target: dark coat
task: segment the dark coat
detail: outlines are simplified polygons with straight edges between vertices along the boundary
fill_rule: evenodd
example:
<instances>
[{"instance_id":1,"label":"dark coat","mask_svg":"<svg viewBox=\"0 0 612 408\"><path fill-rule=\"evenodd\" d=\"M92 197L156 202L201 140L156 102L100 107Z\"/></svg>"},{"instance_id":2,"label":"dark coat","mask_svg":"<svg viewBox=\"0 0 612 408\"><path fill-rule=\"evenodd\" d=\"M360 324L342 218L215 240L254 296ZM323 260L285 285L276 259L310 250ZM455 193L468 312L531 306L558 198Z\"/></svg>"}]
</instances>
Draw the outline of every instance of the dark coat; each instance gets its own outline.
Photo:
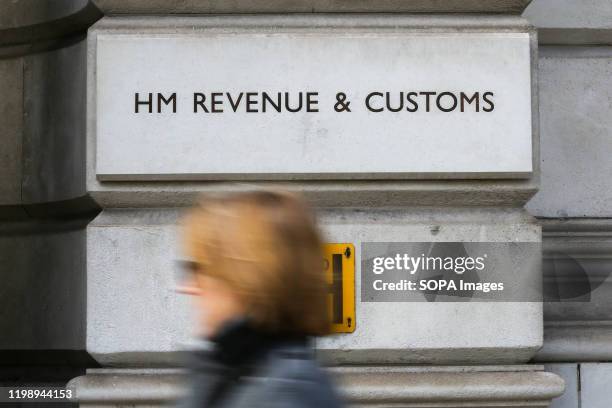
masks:
<instances>
[{"instance_id":1,"label":"dark coat","mask_svg":"<svg viewBox=\"0 0 612 408\"><path fill-rule=\"evenodd\" d=\"M266 335L253 329L243 320L227 325L212 341L213 346L210 350L195 352L191 362L191 388L190 395L180 406L186 408L206 407L217 408L313 408L337 408L343 406L327 375L318 365L314 359L313 352L305 338Z\"/></svg>"}]
</instances>

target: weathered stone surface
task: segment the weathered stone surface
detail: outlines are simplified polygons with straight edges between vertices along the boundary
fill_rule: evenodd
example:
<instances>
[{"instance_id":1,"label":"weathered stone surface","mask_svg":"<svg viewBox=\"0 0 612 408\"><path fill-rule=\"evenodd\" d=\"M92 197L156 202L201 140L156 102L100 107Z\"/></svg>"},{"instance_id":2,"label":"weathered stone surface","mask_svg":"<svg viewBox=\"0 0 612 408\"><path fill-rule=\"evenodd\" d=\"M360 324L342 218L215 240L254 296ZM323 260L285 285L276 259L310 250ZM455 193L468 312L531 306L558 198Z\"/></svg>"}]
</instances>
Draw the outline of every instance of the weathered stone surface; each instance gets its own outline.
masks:
<instances>
[{"instance_id":1,"label":"weathered stone surface","mask_svg":"<svg viewBox=\"0 0 612 408\"><path fill-rule=\"evenodd\" d=\"M533 0L524 11L523 16L530 20L534 25L538 27L540 44L557 44L561 45L578 44L612 44L612 4L607 0L584 0L580 1L570 0Z\"/></svg>"},{"instance_id":2,"label":"weathered stone surface","mask_svg":"<svg viewBox=\"0 0 612 408\"><path fill-rule=\"evenodd\" d=\"M306 1L286 0L240 0L231 2L214 0L174 0L170 1L158 0L131 0L127 1L115 0L94 0L95 4L103 11L108 14L131 14L226 13L306 13L329 12L417 12L448 13L459 12L510 13L519 13L528 5L531 0L413 0L409 1L395 0L370 1L366 0L351 1L347 0L310 0Z\"/></svg>"},{"instance_id":3,"label":"weathered stone surface","mask_svg":"<svg viewBox=\"0 0 612 408\"><path fill-rule=\"evenodd\" d=\"M544 346L535 356L536 361L596 361L612 359L612 281L610 253L612 249L612 224L607 219L574 219L564 220L550 219L543 222L544 273L545 287L545 298L549 299L544 305Z\"/></svg>"},{"instance_id":4,"label":"weathered stone surface","mask_svg":"<svg viewBox=\"0 0 612 408\"><path fill-rule=\"evenodd\" d=\"M610 394L610 384L612 384L612 363L588 363L580 365L581 401L580 408L609 408L611 399Z\"/></svg>"},{"instance_id":5,"label":"weathered stone surface","mask_svg":"<svg viewBox=\"0 0 612 408\"><path fill-rule=\"evenodd\" d=\"M552 321L612 321L612 261L609 254L612 250L612 221L604 219L575 220L543 220L544 276L547 289L546 296L550 301L545 304L545 321Z\"/></svg>"},{"instance_id":6,"label":"weathered stone surface","mask_svg":"<svg viewBox=\"0 0 612 408\"><path fill-rule=\"evenodd\" d=\"M565 363L567 364L546 364L545 367L546 371L553 373L561 377L565 383L565 390L562 395L552 400L549 408L579 408L579 391L580 387L578 383L579 375L579 364Z\"/></svg>"},{"instance_id":7,"label":"weathered stone surface","mask_svg":"<svg viewBox=\"0 0 612 408\"><path fill-rule=\"evenodd\" d=\"M88 272L87 349L100 363L116 365L168 363L182 343L188 341L190 329L187 298L173 292L173 260L180 256L175 225L178 215L176 210L115 210L107 209L87 227L87 268ZM542 344L542 305L538 303L362 303L356 295L356 332L317 340L318 351L331 361L351 363L362 362L474 363L483 362L526 362ZM519 210L441 210L437 209L373 211L348 210L320 211L319 220L327 242L353 242L356 247L358 260L360 242L393 241L540 241L540 229L530 218ZM360 266L357 265L356 278L357 282L356 293L360 293Z\"/></svg>"},{"instance_id":8,"label":"weathered stone surface","mask_svg":"<svg viewBox=\"0 0 612 408\"><path fill-rule=\"evenodd\" d=\"M188 297L174 293L176 270L175 262L179 254L176 248L175 226L176 215L174 211L152 210L115 212L105 210L87 228L87 350L96 359L104 364L117 365L143 365L168 361L172 352L181 348L181 343L188 340L192 327L189 317Z\"/></svg>"},{"instance_id":9,"label":"weathered stone surface","mask_svg":"<svg viewBox=\"0 0 612 408\"><path fill-rule=\"evenodd\" d=\"M0 30L20 27L31 26L47 23L65 18L78 12L86 7L90 0L55 0L53 4L48 7L41 7L41 3L36 0L21 0L16 2L10 2L3 5L3 12L0 16Z\"/></svg>"},{"instance_id":10,"label":"weathered stone surface","mask_svg":"<svg viewBox=\"0 0 612 408\"><path fill-rule=\"evenodd\" d=\"M294 29L253 32L247 28L212 30L203 28L196 33L191 27L187 35L169 33L163 37L146 31L136 34L133 30L89 33L96 46L96 175L99 180L167 180L336 179L439 179L530 178L532 171L530 33L429 33L425 30L414 36L410 29L389 32L363 28L358 33L314 30L299 33Z\"/></svg>"},{"instance_id":11,"label":"weathered stone surface","mask_svg":"<svg viewBox=\"0 0 612 408\"><path fill-rule=\"evenodd\" d=\"M356 283L356 329L354 333L319 339L316 344L320 354L336 362L406 362L431 363L491 361L495 362L526 361L541 346L541 304L524 302L462 303L376 303L360 302L360 269L358 265ZM538 242L540 238L539 227L527 216L519 210L441 210L436 208L419 210L373 211L353 210L321 212L319 220L328 242L353 242L356 246L356 258L360 259L360 242L411 241L531 241Z\"/></svg>"},{"instance_id":12,"label":"weathered stone surface","mask_svg":"<svg viewBox=\"0 0 612 408\"><path fill-rule=\"evenodd\" d=\"M21 203L22 153L23 117L23 58L0 60L0 106L0 118L2 118L2 128L0 132L0 142L2 146L0 153L0 205L16 205Z\"/></svg>"},{"instance_id":13,"label":"weathered stone surface","mask_svg":"<svg viewBox=\"0 0 612 408\"><path fill-rule=\"evenodd\" d=\"M376 28L381 31L422 32L423 28L452 33L478 32L533 33L532 28L522 19L515 17L493 17L479 16L460 18L405 15L401 16L386 16L369 14L338 17L334 15L256 16L219 16L157 19L154 25L149 18L106 18L93 27L92 32L146 32L151 34L176 33L194 33L194 31L224 29L232 27L253 32L273 32L280 29L311 30L332 30L355 33ZM400 206L408 203L416 205L459 206L490 205L519 206L538 189L539 160L534 159L533 177L527 180L465 180L453 182L438 180L414 180L363 182L353 181L349 183L330 180L319 182L295 181L288 183L263 182L259 185L299 190L318 205L324 206ZM248 187L218 183L168 182L100 182L96 177L95 163L96 159L95 118L97 113L95 93L96 73L91 69L88 78L88 125L87 190L102 207L134 207L145 206L168 207L188 205L198 192L205 192L243 189ZM538 144L536 97L532 98L533 150L534 158L538 158ZM88 47L90 67L96 65L95 41L91 39ZM535 61L535 36L531 36L531 62ZM536 88L535 64L532 64L532 96Z\"/></svg>"},{"instance_id":14,"label":"weathered stone surface","mask_svg":"<svg viewBox=\"0 0 612 408\"><path fill-rule=\"evenodd\" d=\"M57 371L67 370L66 365L76 363L69 371L73 376L84 354L85 342L85 295L86 289L84 213L96 207L84 198L85 49L84 42L74 44L84 36L85 29L101 15L90 2L78 0L60 0L49 3L22 0L3 2L0 15L0 137L2 144L0 151L0 216L3 221L0 226L0 273L3 283L0 287L0 348L5 365L24 365L6 373L6 378L20 379L29 364L58 364ZM41 378L47 375L48 368L39 370ZM60 378L63 374L51 374L46 378ZM74 180L81 180L76 190Z\"/></svg>"},{"instance_id":15,"label":"weathered stone surface","mask_svg":"<svg viewBox=\"0 0 612 408\"><path fill-rule=\"evenodd\" d=\"M0 55L8 53L25 53L37 49L55 46L61 38L83 32L101 16L100 11L94 6L90 0L55 0L47 5L41 5L40 1L34 0L20 0L3 3L0 15Z\"/></svg>"},{"instance_id":16,"label":"weathered stone surface","mask_svg":"<svg viewBox=\"0 0 612 408\"><path fill-rule=\"evenodd\" d=\"M84 40L63 48L30 55L24 57L24 114L27 119L24 123L23 148L23 164L22 199L24 204L30 204L71 199L85 195L85 146L86 112L85 108L86 56L86 44Z\"/></svg>"},{"instance_id":17,"label":"weathered stone surface","mask_svg":"<svg viewBox=\"0 0 612 408\"><path fill-rule=\"evenodd\" d=\"M541 217L612 217L612 180L609 176L612 172L612 139L609 132L612 127L611 103L612 91L609 86L612 73L612 47L567 48L541 47L540 52L540 96L541 166L541 188L526 207L532 214Z\"/></svg>"},{"instance_id":18,"label":"weathered stone surface","mask_svg":"<svg viewBox=\"0 0 612 408\"><path fill-rule=\"evenodd\" d=\"M542 366L517 366L426 367L350 367L334 370L338 377L341 392L353 406L379 406L383 404L395 403L407 407L431 406L443 408L456 408L468 406L523 407L546 407L552 398L561 394L564 389L563 380L557 375L541 371Z\"/></svg>"},{"instance_id":19,"label":"weathered stone surface","mask_svg":"<svg viewBox=\"0 0 612 408\"><path fill-rule=\"evenodd\" d=\"M377 407L398 404L403 407L416 408L425 406L440 408L462 408L468 406L493 406L501 408L547 407L551 399L561 394L564 388L563 380L557 375L542 371L542 366L481 366L429 367L381 366L357 367L331 369L331 374L336 378L341 393L351 407ZM95 369L88 371L87 375L75 378L67 385L75 390L82 407L120 406L131 405L161 406L180 398L185 392L185 372L174 370L119 370Z\"/></svg>"},{"instance_id":20,"label":"weathered stone surface","mask_svg":"<svg viewBox=\"0 0 612 408\"><path fill-rule=\"evenodd\" d=\"M543 362L550 362L579 361L583 362L592 361L608 361L612 355L612 323L609 321L576 321L572 322L556 321L545 322L544 333L544 345L534 357L534 361Z\"/></svg>"},{"instance_id":21,"label":"weathered stone surface","mask_svg":"<svg viewBox=\"0 0 612 408\"><path fill-rule=\"evenodd\" d=\"M0 274L3 280L0 289L0 350L83 350L85 346L85 309L86 305L85 234L82 223L54 222L38 223L32 222L26 223L8 222L0 225Z\"/></svg>"}]
</instances>

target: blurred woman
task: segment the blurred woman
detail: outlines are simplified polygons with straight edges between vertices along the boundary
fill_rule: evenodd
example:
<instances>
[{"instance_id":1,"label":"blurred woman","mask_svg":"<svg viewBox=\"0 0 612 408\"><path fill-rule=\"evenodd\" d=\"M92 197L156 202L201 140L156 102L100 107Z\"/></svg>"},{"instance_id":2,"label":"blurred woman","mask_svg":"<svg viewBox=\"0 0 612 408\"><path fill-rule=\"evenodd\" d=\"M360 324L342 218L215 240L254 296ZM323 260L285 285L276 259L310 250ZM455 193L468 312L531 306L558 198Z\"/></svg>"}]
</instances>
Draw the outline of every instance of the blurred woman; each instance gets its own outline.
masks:
<instances>
[{"instance_id":1,"label":"blurred woman","mask_svg":"<svg viewBox=\"0 0 612 408\"><path fill-rule=\"evenodd\" d=\"M304 203L291 194L257 191L204 199L188 213L183 222L185 249L190 261L184 262L189 274L179 291L195 296L198 318L198 335L210 341L212 349L195 353L193 360L192 390L183 407L340 407L340 402L327 376L314 360L308 337L328 334L330 327L327 308L327 289L323 269L322 243L315 227L312 214Z\"/></svg>"}]
</instances>

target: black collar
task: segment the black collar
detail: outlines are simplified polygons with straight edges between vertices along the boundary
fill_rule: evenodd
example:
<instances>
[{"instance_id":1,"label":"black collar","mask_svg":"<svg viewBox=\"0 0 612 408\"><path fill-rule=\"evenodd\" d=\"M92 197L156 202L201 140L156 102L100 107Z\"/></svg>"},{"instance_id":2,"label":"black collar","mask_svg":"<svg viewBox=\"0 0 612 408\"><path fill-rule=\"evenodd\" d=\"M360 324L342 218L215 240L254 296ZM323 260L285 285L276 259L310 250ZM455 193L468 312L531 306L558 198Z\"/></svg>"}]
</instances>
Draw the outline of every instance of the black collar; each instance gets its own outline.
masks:
<instances>
[{"instance_id":1,"label":"black collar","mask_svg":"<svg viewBox=\"0 0 612 408\"><path fill-rule=\"evenodd\" d=\"M255 328L246 318L240 318L226 323L210 340L214 345L213 358L219 362L230 366L243 364L254 360L261 356L269 350L277 348L286 343L296 343L306 345L306 338L303 336L293 336L269 333Z\"/></svg>"}]
</instances>

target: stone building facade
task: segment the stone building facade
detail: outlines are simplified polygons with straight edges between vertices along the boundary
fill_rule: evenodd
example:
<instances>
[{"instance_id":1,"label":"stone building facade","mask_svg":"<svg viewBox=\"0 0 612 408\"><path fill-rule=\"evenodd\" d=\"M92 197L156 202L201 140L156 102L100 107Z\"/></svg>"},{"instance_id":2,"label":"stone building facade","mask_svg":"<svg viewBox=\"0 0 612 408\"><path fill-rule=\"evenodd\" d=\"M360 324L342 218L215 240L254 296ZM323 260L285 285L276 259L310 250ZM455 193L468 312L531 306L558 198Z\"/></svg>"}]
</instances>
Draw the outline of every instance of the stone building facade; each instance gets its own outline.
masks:
<instances>
[{"instance_id":1,"label":"stone building facade","mask_svg":"<svg viewBox=\"0 0 612 408\"><path fill-rule=\"evenodd\" d=\"M0 5L0 126L3 148L0 154L0 262L4 285L0 285L0 360L3 384L70 384L77 389L82 406L158 406L180 395L181 372L177 368L176 352L189 336L187 301L173 294L173 260L179 255L175 225L181 211L199 194L278 186L301 192L314 206L327 241L353 243L359 258L362 242L528 242L541 245L546 302L496 302L370 303L360 301L360 264L356 269L356 331L316 340L317 351L337 376L343 393L355 406L606 408L612 406L612 276L612 159L612 6L607 0L549 0L285 1L281 0L229 1L62 0L43 2L23 0ZM450 42L467 37L465 53L478 38L492 39L486 51L513 66L502 43L505 38L522 40L527 103L512 107L518 126L528 130L529 145L510 144L506 156L483 158L492 169L508 157L527 157L528 170L519 175L481 169L468 176L448 170L419 174L355 176L330 170L321 178L323 164L304 163L311 176L261 177L245 151L246 171L227 178L204 177L163 168L162 162L138 160L141 150L156 157L156 148L130 143L130 134L111 130L129 125L108 115L112 107L104 97L111 75L143 77L161 54L140 61L143 72L120 71L119 67L129 58L102 43L130 38L160 43L164 37L209 42L229 33L243 35L244 52L249 53L249 39L284 34L290 41L318 36L330 42L340 37L406 38L444 36ZM505 126L498 134L512 138Z\"/></svg>"}]
</instances>

